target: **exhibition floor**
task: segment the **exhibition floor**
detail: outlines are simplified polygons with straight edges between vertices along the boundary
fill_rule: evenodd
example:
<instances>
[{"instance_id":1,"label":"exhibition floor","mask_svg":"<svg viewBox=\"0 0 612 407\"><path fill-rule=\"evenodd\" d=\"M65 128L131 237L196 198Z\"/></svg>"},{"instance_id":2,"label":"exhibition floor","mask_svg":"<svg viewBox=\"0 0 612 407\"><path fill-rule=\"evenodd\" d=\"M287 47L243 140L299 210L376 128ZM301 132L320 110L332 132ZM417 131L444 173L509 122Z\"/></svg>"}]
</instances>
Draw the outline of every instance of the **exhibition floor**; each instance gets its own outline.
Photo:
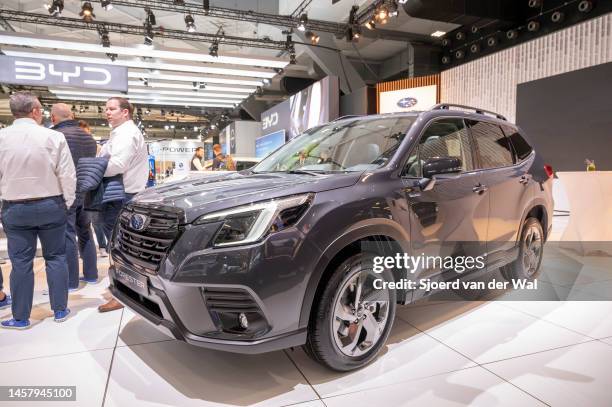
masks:
<instances>
[{"instance_id":1,"label":"exhibition floor","mask_svg":"<svg viewBox=\"0 0 612 407\"><path fill-rule=\"evenodd\" d=\"M200 349L172 339L159 332L128 309L99 315L95 308L104 301L107 278L94 285L88 285L70 295L71 318L61 324L54 323L49 308L42 259L35 259L36 283L31 329L24 331L0 330L0 357L1 385L74 385L77 389L77 401L65 405L100 406L220 405L319 406L481 405L486 406L509 405L598 406L611 405L612 380L609 369L612 364L612 302L596 301L537 302L517 301L424 303L399 308L393 331L381 356L364 369L345 374L331 372L314 363L299 349L249 356ZM611 290L612 282L595 271L612 262L609 258L598 258L594 264L584 266L583 281L548 281L542 276L543 283L578 294L596 289ZM554 237L566 218L555 218ZM108 259L99 259L100 270L105 270ZM4 276L8 283L9 263L3 266ZM10 309L0 312L2 320L10 315Z\"/></svg>"}]
</instances>

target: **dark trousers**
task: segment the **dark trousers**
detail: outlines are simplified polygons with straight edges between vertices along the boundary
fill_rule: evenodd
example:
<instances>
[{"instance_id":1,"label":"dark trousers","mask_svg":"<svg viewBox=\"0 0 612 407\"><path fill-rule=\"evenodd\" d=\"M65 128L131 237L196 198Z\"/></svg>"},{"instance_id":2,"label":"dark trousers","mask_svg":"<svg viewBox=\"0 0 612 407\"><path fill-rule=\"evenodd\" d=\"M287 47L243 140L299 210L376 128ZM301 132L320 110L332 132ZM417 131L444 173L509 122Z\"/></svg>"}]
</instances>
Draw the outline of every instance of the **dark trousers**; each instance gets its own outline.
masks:
<instances>
[{"instance_id":1,"label":"dark trousers","mask_svg":"<svg viewBox=\"0 0 612 407\"><path fill-rule=\"evenodd\" d=\"M3 277L1 267L0 268L0 291L4 290L3 289Z\"/></svg>"},{"instance_id":2,"label":"dark trousers","mask_svg":"<svg viewBox=\"0 0 612 407\"><path fill-rule=\"evenodd\" d=\"M66 207L62 197L53 197L36 201L23 203L12 203L4 201L2 208L2 222L7 238L8 252L12 265L12 270L10 276L10 287L13 300L12 305L13 318L20 320L29 320L32 306L34 283L33 262L36 252L38 238L41 243L43 255L46 265L46 274L49 292L51 307L53 311L61 311L66 309L68 296L68 271L66 263L66 242L65 238L66 222Z\"/></svg>"},{"instance_id":3,"label":"dark trousers","mask_svg":"<svg viewBox=\"0 0 612 407\"><path fill-rule=\"evenodd\" d=\"M97 261L97 257L94 240L91 231L91 223L89 213L83 209L82 200L77 199L77 202L69 209L67 214L66 235L66 253L69 277L69 288L77 288L79 285L79 264L78 259L80 254L83 261L83 275L85 279L90 279L94 280L98 278ZM78 250L77 247L77 237L78 239Z\"/></svg>"},{"instance_id":4,"label":"dark trousers","mask_svg":"<svg viewBox=\"0 0 612 407\"><path fill-rule=\"evenodd\" d=\"M135 194L130 194L126 193L124 201L115 201L104 205L103 209L100 213L103 221L104 229L104 233L108 242L110 242L112 236L112 232L114 227L116 223L121 210L125 204L131 201Z\"/></svg>"},{"instance_id":5,"label":"dark trousers","mask_svg":"<svg viewBox=\"0 0 612 407\"><path fill-rule=\"evenodd\" d=\"M99 249L107 249L107 241L106 236L104 230L104 223L100 212L96 211L97 212L90 212L92 224L98 245Z\"/></svg>"}]
</instances>

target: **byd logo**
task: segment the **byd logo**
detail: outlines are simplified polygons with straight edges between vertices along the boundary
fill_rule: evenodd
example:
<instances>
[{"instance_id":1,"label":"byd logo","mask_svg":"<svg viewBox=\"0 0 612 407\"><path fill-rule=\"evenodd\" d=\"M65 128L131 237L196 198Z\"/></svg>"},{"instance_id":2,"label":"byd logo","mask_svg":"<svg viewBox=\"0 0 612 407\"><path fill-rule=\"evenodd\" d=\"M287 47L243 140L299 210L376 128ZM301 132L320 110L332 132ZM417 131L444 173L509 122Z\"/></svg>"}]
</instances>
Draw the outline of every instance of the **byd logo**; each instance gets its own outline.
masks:
<instances>
[{"instance_id":1,"label":"byd logo","mask_svg":"<svg viewBox=\"0 0 612 407\"><path fill-rule=\"evenodd\" d=\"M109 70L103 68L87 66L82 66L76 65L73 72L56 70L54 63L44 63L15 60L15 78L19 80L42 81L46 81L47 76L54 76L59 77L64 84L70 84L71 79L76 79L84 75L90 79L83 79L83 83L87 85L106 85L110 83L112 78Z\"/></svg>"},{"instance_id":2,"label":"byd logo","mask_svg":"<svg viewBox=\"0 0 612 407\"><path fill-rule=\"evenodd\" d=\"M267 116L262 118L262 126L263 130L265 130L269 128L278 124L279 118L278 114L279 113L275 112Z\"/></svg>"}]
</instances>

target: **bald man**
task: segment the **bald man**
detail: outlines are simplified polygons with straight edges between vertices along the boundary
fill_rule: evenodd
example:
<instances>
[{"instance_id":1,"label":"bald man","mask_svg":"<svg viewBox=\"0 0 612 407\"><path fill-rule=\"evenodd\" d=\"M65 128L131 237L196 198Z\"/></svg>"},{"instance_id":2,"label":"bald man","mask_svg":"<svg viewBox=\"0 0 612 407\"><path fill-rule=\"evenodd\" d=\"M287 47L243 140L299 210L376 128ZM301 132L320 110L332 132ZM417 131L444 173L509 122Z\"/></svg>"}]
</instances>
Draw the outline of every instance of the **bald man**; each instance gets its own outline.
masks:
<instances>
[{"instance_id":1,"label":"bald man","mask_svg":"<svg viewBox=\"0 0 612 407\"><path fill-rule=\"evenodd\" d=\"M91 215L83 209L84 196L77 193L74 204L68 209L66 233L66 255L69 278L69 290L76 290L79 286L79 281L82 280L86 283L96 283L98 279L97 260L95 245L91 231ZM51 119L54 125L53 129L64 134L76 168L81 157L95 157L97 149L96 143L92 136L81 128L78 121L74 119L70 106L63 103L53 104L51 111ZM79 252L83 261L83 278L79 279L79 265L78 260ZM77 236L78 238L78 251L77 248Z\"/></svg>"}]
</instances>

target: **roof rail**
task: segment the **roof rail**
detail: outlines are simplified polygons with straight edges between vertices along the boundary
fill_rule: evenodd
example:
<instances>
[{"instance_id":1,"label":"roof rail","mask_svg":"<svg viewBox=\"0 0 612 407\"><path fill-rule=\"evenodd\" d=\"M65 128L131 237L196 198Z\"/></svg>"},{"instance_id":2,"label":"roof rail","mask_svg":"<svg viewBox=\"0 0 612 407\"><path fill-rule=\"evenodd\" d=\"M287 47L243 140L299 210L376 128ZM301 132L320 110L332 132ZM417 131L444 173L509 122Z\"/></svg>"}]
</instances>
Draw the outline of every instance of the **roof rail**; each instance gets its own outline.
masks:
<instances>
[{"instance_id":1,"label":"roof rail","mask_svg":"<svg viewBox=\"0 0 612 407\"><path fill-rule=\"evenodd\" d=\"M472 110L479 114L488 114L492 115L501 120L507 121L506 117L500 114L490 111L478 108L463 105L446 103L441 103L434 106L429 110L450 110L451 107L457 108L465 110Z\"/></svg>"},{"instance_id":2,"label":"roof rail","mask_svg":"<svg viewBox=\"0 0 612 407\"><path fill-rule=\"evenodd\" d=\"M345 116L341 116L332 120L331 122L335 122L341 120L351 118L363 117L363 115L343 115Z\"/></svg>"}]
</instances>

